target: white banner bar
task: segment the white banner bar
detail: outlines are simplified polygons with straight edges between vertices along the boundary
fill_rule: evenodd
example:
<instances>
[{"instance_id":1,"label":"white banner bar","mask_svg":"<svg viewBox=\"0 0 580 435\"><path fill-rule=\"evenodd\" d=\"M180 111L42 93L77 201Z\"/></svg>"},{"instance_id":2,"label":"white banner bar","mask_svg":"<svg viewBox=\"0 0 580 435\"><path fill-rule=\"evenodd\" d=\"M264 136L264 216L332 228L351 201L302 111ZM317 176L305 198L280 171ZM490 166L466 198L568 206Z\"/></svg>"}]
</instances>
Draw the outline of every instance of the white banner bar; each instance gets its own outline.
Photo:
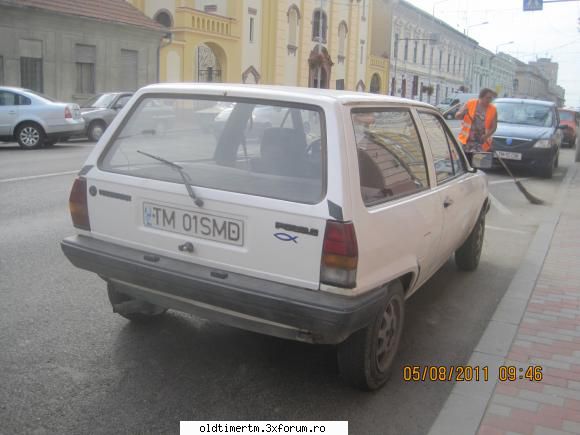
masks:
<instances>
[{"instance_id":1,"label":"white banner bar","mask_svg":"<svg viewBox=\"0 0 580 435\"><path fill-rule=\"evenodd\" d=\"M337 435L348 435L348 421L182 421L180 424L180 435L221 434L254 434L261 433L266 434L270 433L275 434L314 434Z\"/></svg>"}]
</instances>

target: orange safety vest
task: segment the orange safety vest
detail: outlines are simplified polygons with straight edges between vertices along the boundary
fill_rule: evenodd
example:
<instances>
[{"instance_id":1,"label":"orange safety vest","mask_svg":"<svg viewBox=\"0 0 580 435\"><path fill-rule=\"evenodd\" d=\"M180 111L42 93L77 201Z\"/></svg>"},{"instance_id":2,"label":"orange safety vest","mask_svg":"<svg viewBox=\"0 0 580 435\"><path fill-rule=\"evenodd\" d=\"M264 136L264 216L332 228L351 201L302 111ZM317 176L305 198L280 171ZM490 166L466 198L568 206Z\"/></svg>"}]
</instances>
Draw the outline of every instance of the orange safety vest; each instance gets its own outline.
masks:
<instances>
[{"instance_id":1,"label":"orange safety vest","mask_svg":"<svg viewBox=\"0 0 580 435\"><path fill-rule=\"evenodd\" d=\"M467 111L463 119L462 126L458 139L463 145L467 144L469 138L471 126L475 116L479 99L471 99L466 103ZM490 130L497 113L496 107L491 103L486 110L485 119L485 127L486 131ZM490 151L492 144L492 137L482 145L483 151Z\"/></svg>"}]
</instances>

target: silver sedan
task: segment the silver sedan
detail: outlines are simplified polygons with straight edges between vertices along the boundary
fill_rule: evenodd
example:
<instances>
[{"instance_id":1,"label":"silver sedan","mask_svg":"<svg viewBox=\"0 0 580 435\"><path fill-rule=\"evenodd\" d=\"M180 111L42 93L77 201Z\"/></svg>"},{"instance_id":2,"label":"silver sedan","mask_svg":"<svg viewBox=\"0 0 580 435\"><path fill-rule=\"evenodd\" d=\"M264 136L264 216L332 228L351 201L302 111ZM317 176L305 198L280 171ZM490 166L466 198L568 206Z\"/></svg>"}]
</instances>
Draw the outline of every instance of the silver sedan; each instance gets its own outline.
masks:
<instances>
[{"instance_id":1,"label":"silver sedan","mask_svg":"<svg viewBox=\"0 0 580 435\"><path fill-rule=\"evenodd\" d=\"M59 140L64 140L84 130L84 123L78 104L57 102L46 96L30 90L12 87L0 87L0 141L17 141L22 149L36 148L42 146L51 146Z\"/></svg>"}]
</instances>

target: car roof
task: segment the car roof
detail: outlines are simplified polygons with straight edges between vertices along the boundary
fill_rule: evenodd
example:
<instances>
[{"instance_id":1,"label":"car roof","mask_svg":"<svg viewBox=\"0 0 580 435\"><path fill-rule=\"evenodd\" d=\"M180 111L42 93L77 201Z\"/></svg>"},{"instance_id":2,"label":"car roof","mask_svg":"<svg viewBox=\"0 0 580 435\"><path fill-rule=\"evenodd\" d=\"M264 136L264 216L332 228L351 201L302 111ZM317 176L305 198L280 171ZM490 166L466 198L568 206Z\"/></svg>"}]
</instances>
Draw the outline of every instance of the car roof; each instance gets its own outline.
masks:
<instances>
[{"instance_id":1,"label":"car roof","mask_svg":"<svg viewBox=\"0 0 580 435\"><path fill-rule=\"evenodd\" d=\"M201 93L211 95L227 95L240 97L278 99L287 100L293 97L298 97L303 100L307 99L315 103L320 100L333 101L346 105L353 104L396 104L408 106L419 106L427 108L433 108L429 104L408 99L401 98L371 93L300 87L268 85L232 84L182 83L174 83L172 84L156 84L145 87L139 92L157 92L161 93L184 92Z\"/></svg>"},{"instance_id":2,"label":"car roof","mask_svg":"<svg viewBox=\"0 0 580 435\"><path fill-rule=\"evenodd\" d=\"M545 106L555 106L554 102L539 100L520 98L498 98L494 100L494 103L504 102L519 103L526 103Z\"/></svg>"}]
</instances>

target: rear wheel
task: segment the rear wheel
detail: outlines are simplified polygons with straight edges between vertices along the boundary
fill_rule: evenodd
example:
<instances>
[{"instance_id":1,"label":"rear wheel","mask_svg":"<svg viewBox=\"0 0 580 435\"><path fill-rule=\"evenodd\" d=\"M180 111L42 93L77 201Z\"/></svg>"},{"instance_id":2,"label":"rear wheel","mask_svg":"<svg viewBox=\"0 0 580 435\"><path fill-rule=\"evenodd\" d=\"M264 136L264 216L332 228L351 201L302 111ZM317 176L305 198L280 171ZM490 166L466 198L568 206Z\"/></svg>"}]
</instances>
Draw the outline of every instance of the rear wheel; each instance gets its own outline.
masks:
<instances>
[{"instance_id":1,"label":"rear wheel","mask_svg":"<svg viewBox=\"0 0 580 435\"><path fill-rule=\"evenodd\" d=\"M106 125L101 121L94 121L89 125L88 132L88 138L92 141L98 141L104 132L106 128Z\"/></svg>"},{"instance_id":2,"label":"rear wheel","mask_svg":"<svg viewBox=\"0 0 580 435\"><path fill-rule=\"evenodd\" d=\"M34 123L24 123L18 127L16 134L16 138L20 147L24 149L32 149L37 148L43 144L45 138L45 134L42 128L38 124Z\"/></svg>"},{"instance_id":3,"label":"rear wheel","mask_svg":"<svg viewBox=\"0 0 580 435\"><path fill-rule=\"evenodd\" d=\"M157 320L164 314L166 313L167 309L136 299L126 294L120 292L115 288L113 284L109 282L107 287L109 300L113 308L114 312L129 320L141 323L145 323Z\"/></svg>"},{"instance_id":4,"label":"rear wheel","mask_svg":"<svg viewBox=\"0 0 580 435\"><path fill-rule=\"evenodd\" d=\"M386 383L391 376L394 360L400 343L404 322L404 295L403 286L398 280L388 285L388 294L387 299L381 310L367 327L356 332L338 346L338 361L341 375L349 384L364 390L376 390Z\"/></svg>"},{"instance_id":5,"label":"rear wheel","mask_svg":"<svg viewBox=\"0 0 580 435\"><path fill-rule=\"evenodd\" d=\"M467 239L459 249L455 253L455 261L458 268L465 271L472 271L476 269L480 261L484 238L485 230L485 216L482 211L482 214L479 218L475 226Z\"/></svg>"}]
</instances>

